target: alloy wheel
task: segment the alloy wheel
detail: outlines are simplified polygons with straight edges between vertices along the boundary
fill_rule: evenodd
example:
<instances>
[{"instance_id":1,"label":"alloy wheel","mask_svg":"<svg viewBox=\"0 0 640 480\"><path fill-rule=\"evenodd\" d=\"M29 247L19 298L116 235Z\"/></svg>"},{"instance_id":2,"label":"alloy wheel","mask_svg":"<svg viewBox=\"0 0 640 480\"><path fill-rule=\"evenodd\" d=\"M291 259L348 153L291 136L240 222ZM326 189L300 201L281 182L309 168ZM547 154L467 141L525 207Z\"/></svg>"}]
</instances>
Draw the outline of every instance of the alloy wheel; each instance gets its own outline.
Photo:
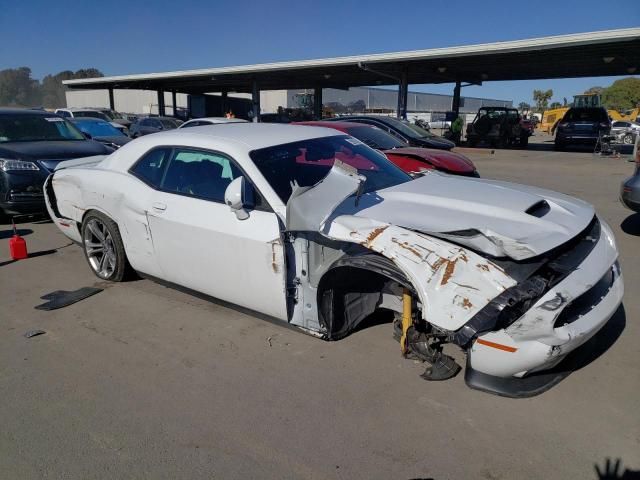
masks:
<instances>
[{"instance_id":1,"label":"alloy wheel","mask_svg":"<svg viewBox=\"0 0 640 480\"><path fill-rule=\"evenodd\" d=\"M105 225L99 219L93 218L87 222L84 232L84 246L86 255L89 263L98 276L106 279L113 275L117 265L117 259L113 239L111 234Z\"/></svg>"}]
</instances>

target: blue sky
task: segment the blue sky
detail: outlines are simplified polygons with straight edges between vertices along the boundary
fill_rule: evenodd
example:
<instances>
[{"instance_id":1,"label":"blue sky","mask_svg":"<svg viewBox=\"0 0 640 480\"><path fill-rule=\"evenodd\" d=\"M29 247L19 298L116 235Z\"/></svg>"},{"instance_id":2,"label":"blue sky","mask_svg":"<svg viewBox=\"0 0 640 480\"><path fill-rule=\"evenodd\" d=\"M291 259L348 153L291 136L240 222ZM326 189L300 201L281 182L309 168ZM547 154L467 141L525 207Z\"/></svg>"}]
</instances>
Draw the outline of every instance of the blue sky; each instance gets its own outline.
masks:
<instances>
[{"instance_id":1,"label":"blue sky","mask_svg":"<svg viewBox=\"0 0 640 480\"><path fill-rule=\"evenodd\" d=\"M107 75L153 72L185 69L419 49L509 40L541 36L640 26L640 7L637 0L526 1L514 2L488 0L356 1L347 0L245 1L210 0L206 1L173 0L137 1L0 0L0 69L22 66L31 66L35 78L67 69L74 70L85 67L97 67ZM609 84L616 78L600 78L486 83L481 87L463 88L463 95L510 99L530 102L533 88L554 89L554 100L561 101L592 86ZM453 89L450 85L411 86L411 89L449 94Z\"/></svg>"}]
</instances>

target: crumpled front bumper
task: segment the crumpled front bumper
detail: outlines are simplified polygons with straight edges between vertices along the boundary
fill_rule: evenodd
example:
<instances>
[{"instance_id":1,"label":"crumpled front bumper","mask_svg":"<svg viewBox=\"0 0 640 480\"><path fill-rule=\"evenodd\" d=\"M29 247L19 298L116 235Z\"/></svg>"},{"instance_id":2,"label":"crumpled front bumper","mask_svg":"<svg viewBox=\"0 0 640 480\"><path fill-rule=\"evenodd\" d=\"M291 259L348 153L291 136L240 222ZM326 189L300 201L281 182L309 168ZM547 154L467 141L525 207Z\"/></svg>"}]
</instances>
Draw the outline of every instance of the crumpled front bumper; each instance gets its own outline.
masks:
<instances>
[{"instance_id":1,"label":"crumpled front bumper","mask_svg":"<svg viewBox=\"0 0 640 480\"><path fill-rule=\"evenodd\" d=\"M567 354L582 345L598 332L613 315L621 304L624 291L623 278L617 260L618 252L610 227L601 221L601 235L592 251L578 267L537 301L522 317L505 329L480 335L469 350L466 378L467 384L471 387L507 396L530 396L542 392L558 381L557 375L529 374L551 369L563 360Z\"/></svg>"}]
</instances>

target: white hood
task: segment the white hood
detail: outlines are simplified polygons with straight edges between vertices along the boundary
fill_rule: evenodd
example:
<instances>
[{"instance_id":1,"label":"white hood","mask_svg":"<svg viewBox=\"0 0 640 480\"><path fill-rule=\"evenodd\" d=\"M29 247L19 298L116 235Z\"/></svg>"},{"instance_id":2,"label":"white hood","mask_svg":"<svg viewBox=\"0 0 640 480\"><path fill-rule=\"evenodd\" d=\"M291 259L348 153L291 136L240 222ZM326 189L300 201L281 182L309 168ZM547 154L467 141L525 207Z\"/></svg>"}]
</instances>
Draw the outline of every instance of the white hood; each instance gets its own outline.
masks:
<instances>
[{"instance_id":1,"label":"white hood","mask_svg":"<svg viewBox=\"0 0 640 480\"><path fill-rule=\"evenodd\" d=\"M437 236L494 256L507 256L517 260L527 259L541 254L570 240L587 227L594 215L593 207L587 203L559 193L533 187L491 180L452 176L436 172L430 172L421 178L379 191L362 195L356 207L354 197L347 198L333 211L332 218L342 215L352 215L366 218Z\"/></svg>"}]
</instances>

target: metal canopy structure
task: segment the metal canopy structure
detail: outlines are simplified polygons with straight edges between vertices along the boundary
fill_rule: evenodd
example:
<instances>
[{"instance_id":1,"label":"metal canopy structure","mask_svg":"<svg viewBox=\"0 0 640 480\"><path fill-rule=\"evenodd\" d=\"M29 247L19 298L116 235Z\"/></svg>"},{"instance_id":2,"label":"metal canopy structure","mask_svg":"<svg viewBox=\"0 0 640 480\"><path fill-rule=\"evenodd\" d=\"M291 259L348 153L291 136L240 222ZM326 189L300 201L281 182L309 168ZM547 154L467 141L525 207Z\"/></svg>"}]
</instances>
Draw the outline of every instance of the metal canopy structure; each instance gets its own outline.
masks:
<instances>
[{"instance_id":1,"label":"metal canopy structure","mask_svg":"<svg viewBox=\"0 0 640 480\"><path fill-rule=\"evenodd\" d=\"M303 89L342 88L378 85L399 85L399 114L406 111L407 84L457 83L454 97L459 97L459 87L462 82L480 84L484 81L494 81L626 75L635 73L640 67L640 28L622 29L473 45L379 54L204 69L71 80L62 82L68 87L75 89L140 89L198 94L213 92L246 92L255 94L260 90Z\"/></svg>"}]
</instances>

